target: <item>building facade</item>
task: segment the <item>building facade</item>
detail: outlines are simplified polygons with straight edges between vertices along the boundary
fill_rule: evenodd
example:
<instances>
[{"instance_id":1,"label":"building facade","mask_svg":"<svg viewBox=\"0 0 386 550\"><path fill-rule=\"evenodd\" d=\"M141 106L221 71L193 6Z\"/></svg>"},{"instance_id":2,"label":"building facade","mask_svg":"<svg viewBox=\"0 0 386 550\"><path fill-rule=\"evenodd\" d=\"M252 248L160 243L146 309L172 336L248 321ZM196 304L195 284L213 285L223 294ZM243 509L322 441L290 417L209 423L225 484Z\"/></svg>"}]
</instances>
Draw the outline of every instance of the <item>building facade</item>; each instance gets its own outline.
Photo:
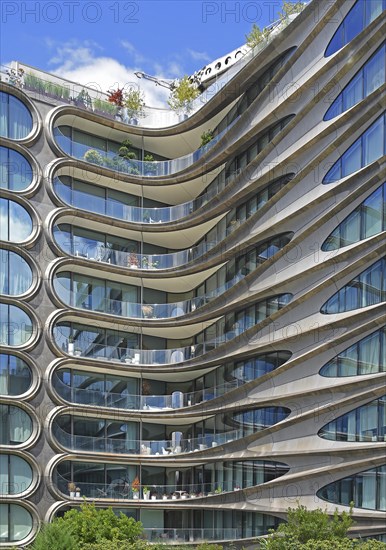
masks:
<instances>
[{"instance_id":1,"label":"building facade","mask_svg":"<svg viewBox=\"0 0 386 550\"><path fill-rule=\"evenodd\" d=\"M385 14L382 0L321 0L273 26L269 38L224 70L226 58L185 117L147 108L139 122L92 91L19 64L1 75L1 372L1 505L0 546L25 545L34 538L40 524L79 504L83 497L141 520L150 541L180 542L246 540L263 534L286 518L286 509L299 501L308 507L345 510L354 502L355 531L363 536L384 535L386 502L385 295ZM211 129L213 140L200 148L200 136Z\"/></svg>"}]
</instances>

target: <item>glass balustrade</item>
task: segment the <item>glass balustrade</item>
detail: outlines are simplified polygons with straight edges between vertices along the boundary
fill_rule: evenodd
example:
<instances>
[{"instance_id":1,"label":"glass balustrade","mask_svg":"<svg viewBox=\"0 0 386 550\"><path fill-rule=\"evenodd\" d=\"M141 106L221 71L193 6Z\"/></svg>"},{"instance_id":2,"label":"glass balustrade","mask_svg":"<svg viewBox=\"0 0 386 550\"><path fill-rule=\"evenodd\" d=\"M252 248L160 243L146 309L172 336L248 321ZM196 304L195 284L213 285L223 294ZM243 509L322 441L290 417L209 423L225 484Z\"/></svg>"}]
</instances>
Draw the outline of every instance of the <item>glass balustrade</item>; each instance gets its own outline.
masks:
<instances>
[{"instance_id":1,"label":"glass balustrade","mask_svg":"<svg viewBox=\"0 0 386 550\"><path fill-rule=\"evenodd\" d=\"M172 206L152 208L144 207L132 206L98 197L97 202L94 196L92 199L88 193L75 189L69 190L67 186L63 184L59 177L56 177L53 182L54 188L58 196L66 203L72 206L125 221L147 224L169 223L183 219L202 207L219 193L216 188L192 200L182 204ZM236 172L227 178L226 186L238 173Z\"/></svg>"},{"instance_id":2,"label":"glass balustrade","mask_svg":"<svg viewBox=\"0 0 386 550\"><path fill-rule=\"evenodd\" d=\"M135 485L135 489L124 479L108 483L82 482L76 481L76 485L80 490L80 498L94 498L98 499L105 498L117 500L123 499L157 500L184 500L188 498L194 498L219 495L225 492L231 492L245 488L237 482L232 480L227 480L220 483L168 484L149 484ZM67 495L69 493L68 486L69 480L57 473L55 474L55 483L57 487L62 493Z\"/></svg>"},{"instance_id":3,"label":"glass balustrade","mask_svg":"<svg viewBox=\"0 0 386 550\"><path fill-rule=\"evenodd\" d=\"M144 528L144 533L147 539L153 542L172 544L180 544L184 542L201 542L203 543L209 540L212 541L233 540L241 538L241 536L237 528L224 528L219 528ZM258 534L264 534L263 530Z\"/></svg>"},{"instance_id":4,"label":"glass balustrade","mask_svg":"<svg viewBox=\"0 0 386 550\"><path fill-rule=\"evenodd\" d=\"M54 421L52 428L53 435L62 446L68 449L84 452L122 454L129 454L149 456L168 456L172 457L181 454L201 451L231 442L243 437L243 430L235 430L213 434L214 433L208 433L195 438L172 440L163 439L157 440L145 440L126 438L98 437L72 434L64 430Z\"/></svg>"},{"instance_id":5,"label":"glass balustrade","mask_svg":"<svg viewBox=\"0 0 386 550\"><path fill-rule=\"evenodd\" d=\"M69 402L94 406L100 406L110 408L117 408L133 410L146 410L150 411L159 410L170 410L192 406L204 402L214 399L244 384L242 380L234 380L212 388L207 388L193 392L184 393L179 391L172 392L170 395L149 395L129 394L125 391L120 393L109 392L100 390L72 387L64 383L56 373L53 377L53 386L60 396Z\"/></svg>"},{"instance_id":6,"label":"glass balustrade","mask_svg":"<svg viewBox=\"0 0 386 550\"><path fill-rule=\"evenodd\" d=\"M221 140L221 139L239 119L238 116L230 125L216 136L207 144L193 152L181 157L174 159L159 161L144 161L124 158L111 151L105 151L102 149L80 143L64 135L58 126L54 128L54 136L58 145L64 153L77 159L122 173L135 176L154 177L171 175L181 171L189 167L195 163Z\"/></svg>"},{"instance_id":7,"label":"glass balustrade","mask_svg":"<svg viewBox=\"0 0 386 550\"><path fill-rule=\"evenodd\" d=\"M146 304L134 303L123 300L115 300L103 297L96 298L80 292L70 291L62 284L59 279L54 279L54 286L59 298L67 305L72 307L104 313L128 318L145 319L165 319L174 318L186 315L192 312L210 302L231 288L245 277L246 275L240 272L229 281L220 287L202 296L179 302L160 304Z\"/></svg>"}]
</instances>

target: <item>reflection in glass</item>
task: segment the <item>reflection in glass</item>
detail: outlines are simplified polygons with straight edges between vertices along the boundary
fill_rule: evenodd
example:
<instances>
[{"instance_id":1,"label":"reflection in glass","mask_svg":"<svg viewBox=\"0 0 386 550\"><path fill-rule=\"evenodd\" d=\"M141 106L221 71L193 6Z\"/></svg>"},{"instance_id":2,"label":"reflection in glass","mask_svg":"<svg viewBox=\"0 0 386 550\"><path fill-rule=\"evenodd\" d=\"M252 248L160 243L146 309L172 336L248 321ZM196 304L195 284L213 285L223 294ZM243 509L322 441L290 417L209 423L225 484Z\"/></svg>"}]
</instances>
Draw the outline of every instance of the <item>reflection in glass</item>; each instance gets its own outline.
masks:
<instances>
[{"instance_id":1,"label":"reflection in glass","mask_svg":"<svg viewBox=\"0 0 386 550\"><path fill-rule=\"evenodd\" d=\"M330 377L338 377L362 375L373 374L386 371L386 327L383 328L362 339L342 352L322 367L319 373L323 376Z\"/></svg>"},{"instance_id":2,"label":"reflection in glass","mask_svg":"<svg viewBox=\"0 0 386 550\"><path fill-rule=\"evenodd\" d=\"M21 408L11 405L0 404L0 416L1 420L0 425L0 444L5 445L17 445L26 442L30 437L32 433L32 421L30 416Z\"/></svg>"},{"instance_id":3,"label":"reflection in glass","mask_svg":"<svg viewBox=\"0 0 386 550\"><path fill-rule=\"evenodd\" d=\"M333 503L348 506L353 502L355 508L362 508L380 511L386 511L386 464L379 467L367 470L344 478L329 484L318 491L317 496L322 499Z\"/></svg>"},{"instance_id":4,"label":"reflection in glass","mask_svg":"<svg viewBox=\"0 0 386 550\"><path fill-rule=\"evenodd\" d=\"M20 358L10 354L0 353L0 395L23 395L29 388L32 381L32 374L28 365Z\"/></svg>"},{"instance_id":5,"label":"reflection in glass","mask_svg":"<svg viewBox=\"0 0 386 550\"><path fill-rule=\"evenodd\" d=\"M22 139L28 136L32 129L32 118L31 114L25 105L17 98L5 92L0 92L0 136L12 139Z\"/></svg>"},{"instance_id":6,"label":"reflection in glass","mask_svg":"<svg viewBox=\"0 0 386 550\"><path fill-rule=\"evenodd\" d=\"M1 535L0 542L17 542L26 538L30 533L33 526L33 522L31 514L22 506L15 504L0 504L0 531Z\"/></svg>"},{"instance_id":7,"label":"reflection in glass","mask_svg":"<svg viewBox=\"0 0 386 550\"><path fill-rule=\"evenodd\" d=\"M327 173L323 179L323 184L334 182L341 178L349 175L380 158L386 153L385 130L386 115L384 113L349 147Z\"/></svg>"},{"instance_id":8,"label":"reflection in glass","mask_svg":"<svg viewBox=\"0 0 386 550\"><path fill-rule=\"evenodd\" d=\"M12 251L0 249L0 292L6 295L15 296L23 294L28 291L33 282L32 271L27 262L18 254Z\"/></svg>"},{"instance_id":9,"label":"reflection in glass","mask_svg":"<svg viewBox=\"0 0 386 550\"><path fill-rule=\"evenodd\" d=\"M382 397L355 409L331 422L326 425L319 431L318 435L322 438L337 441L352 441L369 442L386 441L386 396Z\"/></svg>"},{"instance_id":10,"label":"reflection in glass","mask_svg":"<svg viewBox=\"0 0 386 550\"><path fill-rule=\"evenodd\" d=\"M19 456L8 454L0 454L0 495L16 495L25 492L32 483L33 475L32 469L28 462Z\"/></svg>"},{"instance_id":11,"label":"reflection in glass","mask_svg":"<svg viewBox=\"0 0 386 550\"><path fill-rule=\"evenodd\" d=\"M325 314L330 314L339 313L369 306L380 303L386 300L386 259L383 258L358 275L331 297L322 307L320 311Z\"/></svg>"},{"instance_id":12,"label":"reflection in glass","mask_svg":"<svg viewBox=\"0 0 386 550\"><path fill-rule=\"evenodd\" d=\"M333 250L344 247L382 232L386 229L386 183L384 183L357 207L339 225L327 238L322 245L322 250L325 251Z\"/></svg>"},{"instance_id":13,"label":"reflection in glass","mask_svg":"<svg viewBox=\"0 0 386 550\"><path fill-rule=\"evenodd\" d=\"M33 331L33 327L32 322L28 315L20 308L16 306L8 304L0 303L0 344L3 344L11 346L16 346L24 344L31 338Z\"/></svg>"},{"instance_id":14,"label":"reflection in glass","mask_svg":"<svg viewBox=\"0 0 386 550\"><path fill-rule=\"evenodd\" d=\"M27 188L31 184L33 175L32 167L31 166L25 157L18 152L12 149L6 147L0 146L0 187L12 191L21 191Z\"/></svg>"},{"instance_id":15,"label":"reflection in glass","mask_svg":"<svg viewBox=\"0 0 386 550\"><path fill-rule=\"evenodd\" d=\"M32 233L32 219L24 207L13 201L4 198L0 198L0 236L1 240L13 242L17 243L25 241Z\"/></svg>"}]
</instances>

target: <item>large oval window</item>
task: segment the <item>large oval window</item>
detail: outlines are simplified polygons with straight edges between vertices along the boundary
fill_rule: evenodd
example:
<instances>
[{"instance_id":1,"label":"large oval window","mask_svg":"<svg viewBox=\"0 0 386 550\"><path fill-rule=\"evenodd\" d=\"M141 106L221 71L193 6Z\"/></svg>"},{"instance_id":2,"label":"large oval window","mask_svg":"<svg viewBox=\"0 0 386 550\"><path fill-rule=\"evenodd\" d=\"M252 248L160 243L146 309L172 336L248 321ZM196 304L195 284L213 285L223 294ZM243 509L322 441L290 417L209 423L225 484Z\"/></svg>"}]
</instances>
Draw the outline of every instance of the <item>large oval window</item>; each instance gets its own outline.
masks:
<instances>
[{"instance_id":1,"label":"large oval window","mask_svg":"<svg viewBox=\"0 0 386 550\"><path fill-rule=\"evenodd\" d=\"M33 332L33 325L32 321L25 311L18 307L10 304L0 303L0 344L12 346L17 346L25 344L31 337Z\"/></svg>"},{"instance_id":2,"label":"large oval window","mask_svg":"<svg viewBox=\"0 0 386 550\"><path fill-rule=\"evenodd\" d=\"M1 240L17 243L25 241L32 234L33 225L31 217L24 207L13 201L2 198L0 201L0 236Z\"/></svg>"},{"instance_id":3,"label":"large oval window","mask_svg":"<svg viewBox=\"0 0 386 550\"><path fill-rule=\"evenodd\" d=\"M1 112L2 116L0 118L0 136L17 140L26 138L32 130L33 124L31 114L25 105L17 98L5 92L0 92Z\"/></svg>"},{"instance_id":4,"label":"large oval window","mask_svg":"<svg viewBox=\"0 0 386 550\"><path fill-rule=\"evenodd\" d=\"M12 149L1 146L0 149L0 187L12 191L22 191L29 187L32 181L33 175L32 167L26 158L18 152Z\"/></svg>"},{"instance_id":5,"label":"large oval window","mask_svg":"<svg viewBox=\"0 0 386 550\"><path fill-rule=\"evenodd\" d=\"M0 292L5 295L16 296L26 293L32 285L33 279L32 271L28 263L18 254L10 250L0 249Z\"/></svg>"},{"instance_id":6,"label":"large oval window","mask_svg":"<svg viewBox=\"0 0 386 550\"><path fill-rule=\"evenodd\" d=\"M29 463L19 456L8 454L0 454L0 493L2 496L7 495L16 495L25 492L31 485L33 477L33 472Z\"/></svg>"},{"instance_id":7,"label":"large oval window","mask_svg":"<svg viewBox=\"0 0 386 550\"><path fill-rule=\"evenodd\" d=\"M0 356L0 394L12 396L22 395L30 388L32 381L32 373L30 368L24 360L11 354L1 353Z\"/></svg>"},{"instance_id":8,"label":"large oval window","mask_svg":"<svg viewBox=\"0 0 386 550\"><path fill-rule=\"evenodd\" d=\"M16 542L25 539L31 532L33 525L33 520L31 515L28 510L21 506L16 504L0 504L0 515L1 521L0 542Z\"/></svg>"},{"instance_id":9,"label":"large oval window","mask_svg":"<svg viewBox=\"0 0 386 550\"><path fill-rule=\"evenodd\" d=\"M0 415L1 419L0 426L0 445L18 445L27 441L31 437L32 431L32 419L24 410L16 406L4 404L0 404Z\"/></svg>"}]
</instances>

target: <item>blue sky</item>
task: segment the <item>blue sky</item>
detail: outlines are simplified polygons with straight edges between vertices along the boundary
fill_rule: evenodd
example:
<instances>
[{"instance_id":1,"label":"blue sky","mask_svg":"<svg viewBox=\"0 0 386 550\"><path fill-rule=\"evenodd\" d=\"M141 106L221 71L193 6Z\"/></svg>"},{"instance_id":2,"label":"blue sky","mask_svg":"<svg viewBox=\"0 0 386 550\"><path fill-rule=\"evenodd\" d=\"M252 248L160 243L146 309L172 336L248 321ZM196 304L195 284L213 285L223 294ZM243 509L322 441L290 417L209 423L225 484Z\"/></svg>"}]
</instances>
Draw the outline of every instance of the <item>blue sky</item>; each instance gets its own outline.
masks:
<instances>
[{"instance_id":1,"label":"blue sky","mask_svg":"<svg viewBox=\"0 0 386 550\"><path fill-rule=\"evenodd\" d=\"M193 0L141 0L137 1L115 0L28 0L24 1L2 0L1 5L2 32L1 37L1 63L6 64L14 59L83 84L98 83L104 91L117 84L121 85L134 81L140 83L133 74L135 70L142 70L150 74L165 78L174 78L191 73L244 43L245 37L254 22L262 27L276 19L282 1L254 0L227 1ZM148 105L157 105L164 99L165 91L151 83L141 81Z\"/></svg>"}]
</instances>

